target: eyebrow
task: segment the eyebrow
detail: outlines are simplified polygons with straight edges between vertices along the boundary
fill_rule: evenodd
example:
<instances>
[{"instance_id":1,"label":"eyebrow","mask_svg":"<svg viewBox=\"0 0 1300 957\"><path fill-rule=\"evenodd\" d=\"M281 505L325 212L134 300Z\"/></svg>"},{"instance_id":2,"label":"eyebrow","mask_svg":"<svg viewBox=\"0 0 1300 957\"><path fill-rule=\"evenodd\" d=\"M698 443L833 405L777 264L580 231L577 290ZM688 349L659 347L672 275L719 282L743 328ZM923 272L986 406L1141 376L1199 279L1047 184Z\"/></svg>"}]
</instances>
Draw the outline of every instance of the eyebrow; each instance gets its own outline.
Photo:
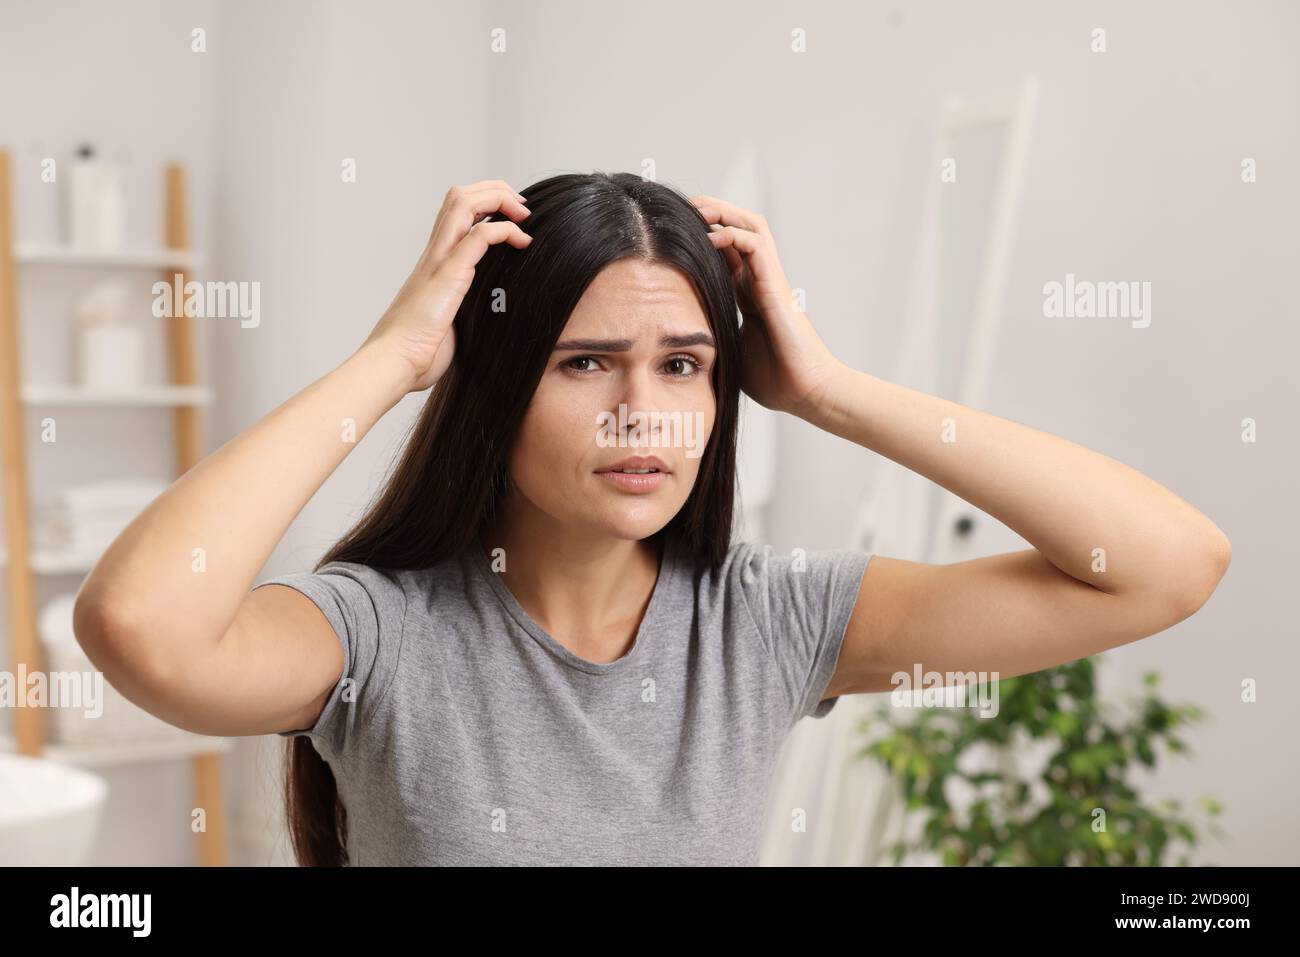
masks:
<instances>
[{"instance_id":1,"label":"eyebrow","mask_svg":"<svg viewBox=\"0 0 1300 957\"><path fill-rule=\"evenodd\" d=\"M552 351L615 352L627 352L633 347L633 339L567 339L557 343ZM659 340L659 347L664 348L684 348L700 345L716 349L715 341L710 334L701 332L686 335L672 334L662 336Z\"/></svg>"}]
</instances>

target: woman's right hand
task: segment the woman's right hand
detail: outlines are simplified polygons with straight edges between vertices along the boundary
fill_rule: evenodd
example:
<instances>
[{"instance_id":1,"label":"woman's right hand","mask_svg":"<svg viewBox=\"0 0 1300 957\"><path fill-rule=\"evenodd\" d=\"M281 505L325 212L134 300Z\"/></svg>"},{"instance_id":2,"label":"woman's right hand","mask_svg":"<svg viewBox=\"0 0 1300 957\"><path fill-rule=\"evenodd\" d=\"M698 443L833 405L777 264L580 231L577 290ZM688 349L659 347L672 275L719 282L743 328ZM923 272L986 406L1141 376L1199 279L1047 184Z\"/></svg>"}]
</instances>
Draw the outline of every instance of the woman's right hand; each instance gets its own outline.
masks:
<instances>
[{"instance_id":1,"label":"woman's right hand","mask_svg":"<svg viewBox=\"0 0 1300 957\"><path fill-rule=\"evenodd\" d=\"M463 186L453 186L446 195L427 244L414 269L362 346L378 346L400 357L411 369L411 383L408 392L428 389L438 381L450 365L455 345L453 321L475 274L475 268L488 246L505 241L516 248L525 249L532 240L516 223L530 214L521 195L502 180L486 180ZM483 218L499 210L511 220L480 222Z\"/></svg>"}]
</instances>

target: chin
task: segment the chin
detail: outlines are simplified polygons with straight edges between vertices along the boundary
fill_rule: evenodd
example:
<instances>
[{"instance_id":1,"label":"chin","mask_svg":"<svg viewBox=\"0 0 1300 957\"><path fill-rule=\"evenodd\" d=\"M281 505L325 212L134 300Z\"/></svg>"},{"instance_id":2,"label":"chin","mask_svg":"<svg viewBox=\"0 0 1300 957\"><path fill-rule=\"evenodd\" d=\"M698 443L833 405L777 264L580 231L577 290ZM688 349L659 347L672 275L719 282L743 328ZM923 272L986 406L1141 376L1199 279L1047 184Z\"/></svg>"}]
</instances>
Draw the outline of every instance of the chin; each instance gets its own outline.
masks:
<instances>
[{"instance_id":1,"label":"chin","mask_svg":"<svg viewBox=\"0 0 1300 957\"><path fill-rule=\"evenodd\" d=\"M651 508L639 507L619 513L601 515L597 520L597 525L602 532L612 537L632 541L638 541L653 535L669 523L676 511L658 507Z\"/></svg>"}]
</instances>

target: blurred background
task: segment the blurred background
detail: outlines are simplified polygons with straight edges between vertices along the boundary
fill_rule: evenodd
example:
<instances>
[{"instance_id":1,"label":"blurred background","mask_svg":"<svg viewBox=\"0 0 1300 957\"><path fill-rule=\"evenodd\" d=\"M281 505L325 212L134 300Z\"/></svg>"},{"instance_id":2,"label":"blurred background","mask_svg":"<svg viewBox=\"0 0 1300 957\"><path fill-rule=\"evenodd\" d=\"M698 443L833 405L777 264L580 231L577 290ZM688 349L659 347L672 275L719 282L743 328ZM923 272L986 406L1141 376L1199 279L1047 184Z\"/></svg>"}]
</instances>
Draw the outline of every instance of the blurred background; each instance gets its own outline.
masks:
<instances>
[{"instance_id":1,"label":"blurred background","mask_svg":"<svg viewBox=\"0 0 1300 957\"><path fill-rule=\"evenodd\" d=\"M1109 750L1071 736L1059 715L1076 704L1047 700L1046 735L1012 751L1022 766L1045 744L1084 779L1128 782L1155 828L1130 836L1159 864L1165 841L1197 836L1185 857L1198 864L1300 864L1296 719L1284 683L1300 667L1300 635L1288 609L1297 522L1297 309L1285 277L1295 272L1300 146L1300 9L1287 2L900 3L300 2L18 2L0 1L0 258L5 490L0 667L77 671L70 598L104 544L194 457L212 451L342 361L361 343L414 265L449 186L499 176L518 189L558 171L624 170L761 211L770 220L785 269L827 345L849 365L1069 438L1140 469L1206 513L1233 541L1233 566L1206 607L1173 629L1095 659L1097 684L1077 693L1145 715ZM106 688L104 718L45 708L36 762L12 704L0 709L0 864L286 864L276 738L199 739L132 712ZM873 454L795 420L748 407L742 443L743 534L783 550L857 547L912 560L953 561L1027 546L1004 526ZM918 828L880 754L861 754L865 720L887 696L854 696L823 721L803 721L788 742L772 804L764 863L883 864L885 848ZM360 513L394 456L424 394L408 397L376 426L302 512L260 577L308 569ZM257 293L242 318L161 319L151 312L152 284L174 270ZM1051 798L1010 782L1006 821L978 840L950 815L909 863L955 863L945 846L1025 845L1025 816L1051 820ZM1132 283L1145 313L1094 318L1046 315L1046 285ZM1117 863L1083 854L1066 821L1034 863ZM888 754L925 778L915 738L898 731ZM940 787L922 801L931 811L964 798ZM1174 800L1195 826L1153 815ZM790 827L792 808L808 811L805 831ZM1202 720L1180 724L1183 704L1200 709Z\"/></svg>"}]
</instances>

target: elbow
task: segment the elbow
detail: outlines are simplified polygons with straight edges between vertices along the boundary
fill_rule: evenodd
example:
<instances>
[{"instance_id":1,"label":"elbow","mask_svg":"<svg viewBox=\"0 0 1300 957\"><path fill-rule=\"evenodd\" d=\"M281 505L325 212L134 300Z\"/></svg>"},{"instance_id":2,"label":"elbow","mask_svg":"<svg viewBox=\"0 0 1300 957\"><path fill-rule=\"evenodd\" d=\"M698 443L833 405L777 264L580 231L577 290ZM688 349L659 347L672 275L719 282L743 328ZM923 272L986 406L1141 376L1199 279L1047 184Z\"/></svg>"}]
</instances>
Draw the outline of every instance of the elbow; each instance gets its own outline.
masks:
<instances>
[{"instance_id":1,"label":"elbow","mask_svg":"<svg viewBox=\"0 0 1300 957\"><path fill-rule=\"evenodd\" d=\"M174 706L184 671L171 655L163 653L154 639L156 630L147 625L137 606L89 592L83 588L73 604L73 629L75 637L92 665L115 690L138 708L171 724L190 730L194 729L175 720L175 711L166 712L160 709Z\"/></svg>"},{"instance_id":2,"label":"elbow","mask_svg":"<svg viewBox=\"0 0 1300 957\"><path fill-rule=\"evenodd\" d=\"M73 630L78 643L95 669L103 674L105 680L139 706L149 710L144 692L155 693L152 689L167 688L175 679L175 671L167 655L162 654L135 608L118 600L79 593L73 608Z\"/></svg>"},{"instance_id":3,"label":"elbow","mask_svg":"<svg viewBox=\"0 0 1300 957\"><path fill-rule=\"evenodd\" d=\"M1193 547L1188 548L1184 558L1185 571L1174 601L1178 622L1196 613L1209 599L1226 573L1231 561L1232 551L1230 542L1223 532L1215 527L1208 539Z\"/></svg>"},{"instance_id":4,"label":"elbow","mask_svg":"<svg viewBox=\"0 0 1300 957\"><path fill-rule=\"evenodd\" d=\"M75 599L73 611L73 632L79 644L93 663L102 670L112 660L120 660L124 651L130 647L135 629L131 612L120 603L105 598L83 587Z\"/></svg>"},{"instance_id":5,"label":"elbow","mask_svg":"<svg viewBox=\"0 0 1300 957\"><path fill-rule=\"evenodd\" d=\"M1215 580L1216 585L1222 578L1231 562L1232 550L1230 541L1222 531L1216 529L1215 541L1212 552L1217 568L1217 574Z\"/></svg>"}]
</instances>

